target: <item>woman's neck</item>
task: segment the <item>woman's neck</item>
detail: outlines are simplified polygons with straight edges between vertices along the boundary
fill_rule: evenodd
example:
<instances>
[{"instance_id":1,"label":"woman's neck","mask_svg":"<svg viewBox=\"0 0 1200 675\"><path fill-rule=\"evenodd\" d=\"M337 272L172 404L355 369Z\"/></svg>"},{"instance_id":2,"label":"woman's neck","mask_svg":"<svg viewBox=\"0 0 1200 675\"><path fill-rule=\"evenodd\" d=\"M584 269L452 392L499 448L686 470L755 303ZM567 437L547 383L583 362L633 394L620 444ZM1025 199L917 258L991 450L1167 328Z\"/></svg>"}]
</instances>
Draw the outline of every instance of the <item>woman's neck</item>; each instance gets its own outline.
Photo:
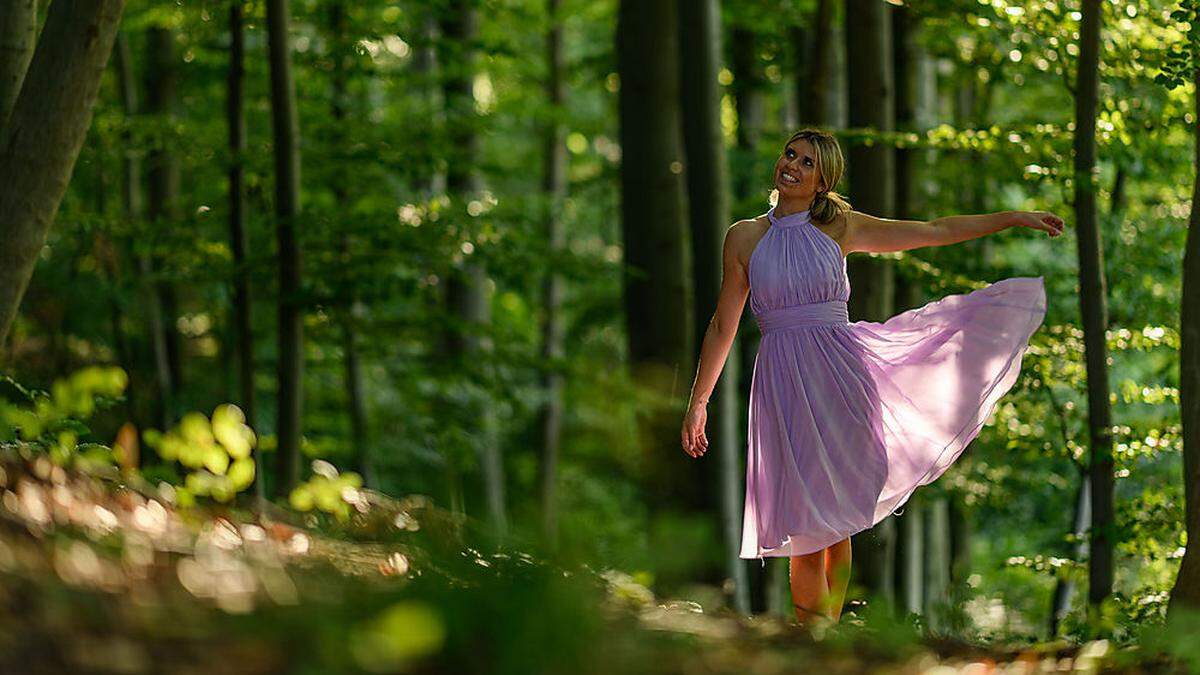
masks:
<instances>
[{"instance_id":1,"label":"woman's neck","mask_svg":"<svg viewBox=\"0 0 1200 675\"><path fill-rule=\"evenodd\" d=\"M804 201L796 200L781 200L776 204L774 213L779 217L784 217L796 213L802 212L810 209L812 204L812 198Z\"/></svg>"}]
</instances>

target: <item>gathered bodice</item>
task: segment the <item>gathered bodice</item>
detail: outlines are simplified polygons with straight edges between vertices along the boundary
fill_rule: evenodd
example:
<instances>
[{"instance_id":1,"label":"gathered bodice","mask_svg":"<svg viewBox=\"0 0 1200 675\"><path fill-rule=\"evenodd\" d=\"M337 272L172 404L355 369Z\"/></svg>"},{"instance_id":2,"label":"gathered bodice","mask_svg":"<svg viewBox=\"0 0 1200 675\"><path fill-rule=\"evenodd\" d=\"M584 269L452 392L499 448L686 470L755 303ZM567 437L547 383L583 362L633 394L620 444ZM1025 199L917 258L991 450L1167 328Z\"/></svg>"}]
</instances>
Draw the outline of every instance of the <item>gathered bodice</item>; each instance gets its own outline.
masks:
<instances>
[{"instance_id":1,"label":"gathered bodice","mask_svg":"<svg viewBox=\"0 0 1200 675\"><path fill-rule=\"evenodd\" d=\"M813 305L804 313L844 322L845 304L850 296L850 285L846 269L846 260L838 243L813 224L808 209L776 218L773 206L767 214L771 224L752 252L748 265L748 271L752 309L761 326L781 323L775 317L785 314L777 311L801 305Z\"/></svg>"}]
</instances>

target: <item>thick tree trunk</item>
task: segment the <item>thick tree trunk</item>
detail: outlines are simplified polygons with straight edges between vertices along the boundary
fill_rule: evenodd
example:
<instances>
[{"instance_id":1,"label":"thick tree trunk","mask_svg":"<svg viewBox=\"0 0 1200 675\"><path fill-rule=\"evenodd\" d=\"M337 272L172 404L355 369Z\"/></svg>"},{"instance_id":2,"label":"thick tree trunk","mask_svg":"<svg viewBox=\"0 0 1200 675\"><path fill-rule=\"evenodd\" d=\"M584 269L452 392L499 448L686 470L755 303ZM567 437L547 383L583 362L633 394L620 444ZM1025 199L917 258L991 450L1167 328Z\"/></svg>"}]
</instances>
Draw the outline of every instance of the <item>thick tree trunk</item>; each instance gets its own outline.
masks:
<instances>
[{"instance_id":1,"label":"thick tree trunk","mask_svg":"<svg viewBox=\"0 0 1200 675\"><path fill-rule=\"evenodd\" d=\"M736 153L737 162L733 170L734 198L739 202L747 200L760 193L765 200L768 183L754 172L756 152L764 121L765 103L764 99L765 79L762 73L757 51L760 40L752 27L736 27L731 32L731 71L733 75L732 91L737 112Z\"/></svg>"},{"instance_id":2,"label":"thick tree trunk","mask_svg":"<svg viewBox=\"0 0 1200 675\"><path fill-rule=\"evenodd\" d=\"M692 235L692 271L695 282L696 336L704 335L715 308L722 280L724 239L730 220L727 164L720 120L720 93L717 80L721 64L720 6L717 0L698 0L680 4L679 25L681 56L681 94L690 228ZM735 340L711 399L710 433L718 462L701 463L703 483L715 496L706 507L720 514L725 552L725 576L734 582L733 607L746 614L750 609L746 563L739 558L743 501L741 450L746 440L740 420L738 345Z\"/></svg>"},{"instance_id":3,"label":"thick tree trunk","mask_svg":"<svg viewBox=\"0 0 1200 675\"><path fill-rule=\"evenodd\" d=\"M1189 544L1185 552L1168 607L1169 618L1174 618L1184 606L1194 611L1200 608L1200 122L1195 122L1193 130L1195 142L1194 163L1197 172L1194 180L1192 203L1183 264L1181 323L1180 399L1183 445L1183 476L1185 492L1185 525ZM1200 112L1200 66L1193 71L1194 95L1193 116ZM1200 54L1193 51L1193 64L1200 63ZM1190 31L1199 31L1200 27L1193 24Z\"/></svg>"},{"instance_id":4,"label":"thick tree trunk","mask_svg":"<svg viewBox=\"0 0 1200 675\"><path fill-rule=\"evenodd\" d=\"M541 380L546 398L539 415L539 426L542 437L542 456L539 465L539 482L541 491L542 529L546 541L551 550L558 547L558 504L556 491L563 416L563 393L565 382L561 369L564 347L565 324L561 309L566 282L557 272L551 271L543 282L543 302L545 315L542 328L542 356L547 368ZM546 206L544 217L546 237L550 250L557 253L565 249L567 236L560 214L568 189L568 156L565 141L566 126L556 117L546 126L544 143L543 190ZM547 0L546 12L551 24L546 36L547 77L546 92L548 101L555 112L562 111L566 102L565 81L566 70L563 19L561 0Z\"/></svg>"},{"instance_id":5,"label":"thick tree trunk","mask_svg":"<svg viewBox=\"0 0 1200 675\"><path fill-rule=\"evenodd\" d=\"M35 48L37 24L37 0L7 0L0 4L0 130L3 130L14 106Z\"/></svg>"},{"instance_id":6,"label":"thick tree trunk","mask_svg":"<svg viewBox=\"0 0 1200 675\"><path fill-rule=\"evenodd\" d=\"M652 518L666 510L692 507L703 501L695 467L678 447L680 414L694 360L692 299L682 150L676 3L671 0L622 0L618 13L617 47L620 82L619 106L621 161L622 224L625 247L624 298L632 380L652 394L639 419L639 449L644 459L645 493Z\"/></svg>"},{"instance_id":7,"label":"thick tree trunk","mask_svg":"<svg viewBox=\"0 0 1200 675\"><path fill-rule=\"evenodd\" d=\"M879 131L891 131L894 127L893 97L894 89L891 62L891 23L888 12L890 6L877 0L846 0L847 80L854 83L857 95L848 111L851 128L869 128ZM854 145L849 148L848 169L853 203L857 210L883 217L895 217L895 162L893 149L885 143L871 145ZM862 571L860 578L867 591L889 604L895 605L893 572L896 531L894 520L889 516L871 529L852 538L853 556ZM892 314L894 271L889 261L857 256L848 263L848 270L855 292L850 301L851 319L883 320Z\"/></svg>"},{"instance_id":8,"label":"thick tree trunk","mask_svg":"<svg viewBox=\"0 0 1200 675\"><path fill-rule=\"evenodd\" d=\"M277 437L275 495L287 496L300 479L300 442L303 388L303 351L302 308L300 295L301 255L295 231L296 221L301 209L299 135L295 93L291 68L289 35L290 15L288 0L267 0L267 18L274 148L276 231L279 263Z\"/></svg>"},{"instance_id":9,"label":"thick tree trunk","mask_svg":"<svg viewBox=\"0 0 1200 675\"><path fill-rule=\"evenodd\" d=\"M833 13L835 0L817 0L815 12L806 47L802 53L805 57L795 75L797 82L796 90L800 124L827 128L835 126L831 98L836 95L833 85L834 52L837 42L833 32L834 28Z\"/></svg>"},{"instance_id":10,"label":"thick tree trunk","mask_svg":"<svg viewBox=\"0 0 1200 675\"><path fill-rule=\"evenodd\" d=\"M450 158L447 179L448 190L462 207L484 188L483 178L476 167L481 145L473 91L473 81L477 67L479 24L478 0L453 0L441 31L450 43L457 46L458 54L445 81L444 88L453 152ZM508 528L506 511L505 474L497 428L498 422L490 406L472 412L471 419L478 424L478 448L488 520L497 536L504 537ZM461 269L451 274L447 284L447 298L454 312L469 325L482 327L491 322L487 272L482 262L469 255L464 258ZM469 361L472 353L491 349L489 341L470 334L452 341L452 352ZM469 218L464 207L457 211L460 218Z\"/></svg>"},{"instance_id":11,"label":"thick tree trunk","mask_svg":"<svg viewBox=\"0 0 1200 675\"><path fill-rule=\"evenodd\" d=\"M227 77L227 118L230 165L228 171L228 188L230 239L234 265L234 319L238 369L239 399L248 424L257 431L257 402L254 381L255 362L252 323L252 310L247 263L249 240L245 222L244 177L244 162L246 150L246 124L243 109L245 68L244 63L245 46L243 8L243 0L231 0L229 16L230 45L229 66ZM265 467L260 450L256 448L254 454L256 469L253 490L258 499L265 499L264 478Z\"/></svg>"},{"instance_id":12,"label":"thick tree trunk","mask_svg":"<svg viewBox=\"0 0 1200 675\"><path fill-rule=\"evenodd\" d=\"M47 19L7 125L0 132L0 238L6 245L0 248L0 345L4 344L48 232L69 181L90 122L103 71L110 54L124 4L122 0L56 0L49 8Z\"/></svg>"},{"instance_id":13,"label":"thick tree trunk","mask_svg":"<svg viewBox=\"0 0 1200 675\"><path fill-rule=\"evenodd\" d=\"M1079 264L1081 313L1083 321L1088 392L1089 441L1091 445L1090 470L1092 520L1089 563L1089 603L1094 608L1111 594L1114 574L1113 565L1113 444L1107 367L1106 362L1107 290L1096 208L1094 169L1096 164L1096 145L1095 138L1098 85L1100 6L1099 0L1086 0L1082 5L1080 32L1080 52L1076 90L1074 160L1075 205Z\"/></svg>"}]
</instances>

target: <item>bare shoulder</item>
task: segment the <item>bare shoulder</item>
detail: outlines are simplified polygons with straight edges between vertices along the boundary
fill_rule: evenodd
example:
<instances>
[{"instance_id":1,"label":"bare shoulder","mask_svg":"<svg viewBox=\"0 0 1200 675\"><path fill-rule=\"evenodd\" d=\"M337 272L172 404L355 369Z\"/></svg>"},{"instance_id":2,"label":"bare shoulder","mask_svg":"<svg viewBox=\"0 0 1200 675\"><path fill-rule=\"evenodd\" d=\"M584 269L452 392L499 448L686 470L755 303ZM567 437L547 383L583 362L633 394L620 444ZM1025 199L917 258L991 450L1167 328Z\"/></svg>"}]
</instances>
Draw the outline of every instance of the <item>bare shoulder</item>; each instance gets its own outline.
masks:
<instances>
[{"instance_id":1,"label":"bare shoulder","mask_svg":"<svg viewBox=\"0 0 1200 675\"><path fill-rule=\"evenodd\" d=\"M850 239L849 235L859 213L852 211L837 212L830 221L823 223L814 222L814 226L829 237L843 249L843 258L849 251L846 244Z\"/></svg>"},{"instance_id":2,"label":"bare shoulder","mask_svg":"<svg viewBox=\"0 0 1200 675\"><path fill-rule=\"evenodd\" d=\"M738 220L729 227L726 234L727 248L726 255L733 255L742 266L748 266L749 259L754 249L769 227L769 223L765 215L760 217Z\"/></svg>"}]
</instances>

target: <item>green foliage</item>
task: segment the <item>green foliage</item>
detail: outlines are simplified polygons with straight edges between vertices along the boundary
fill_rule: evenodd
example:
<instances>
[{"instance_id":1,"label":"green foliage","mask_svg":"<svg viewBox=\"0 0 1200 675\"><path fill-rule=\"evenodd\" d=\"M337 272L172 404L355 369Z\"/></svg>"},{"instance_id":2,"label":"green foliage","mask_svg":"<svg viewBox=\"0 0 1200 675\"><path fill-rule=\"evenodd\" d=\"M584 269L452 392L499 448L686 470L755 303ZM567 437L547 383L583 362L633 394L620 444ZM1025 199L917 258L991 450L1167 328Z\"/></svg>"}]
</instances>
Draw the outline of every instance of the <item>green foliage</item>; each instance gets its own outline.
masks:
<instances>
[{"instance_id":1,"label":"green foliage","mask_svg":"<svg viewBox=\"0 0 1200 675\"><path fill-rule=\"evenodd\" d=\"M94 413L113 404L129 384L125 371L117 367L90 366L79 370L68 377L55 380L50 392L30 391L8 376L1 378L24 402L0 401L0 442L19 439L26 448L45 453L59 466L71 465L80 460L86 463L113 464L115 460L110 448L96 443L79 443L80 438L89 434L89 429L84 424Z\"/></svg>"},{"instance_id":2,"label":"green foliage","mask_svg":"<svg viewBox=\"0 0 1200 675\"><path fill-rule=\"evenodd\" d=\"M289 496L289 504L298 511L307 512L316 509L334 516L340 523L348 520L351 514L351 508L362 503L358 490L362 485L362 477L354 472L339 473L333 465L323 460L314 460L312 464L313 476L307 481L295 487Z\"/></svg>"},{"instance_id":3,"label":"green foliage","mask_svg":"<svg viewBox=\"0 0 1200 675\"><path fill-rule=\"evenodd\" d=\"M211 420L200 412L188 412L175 427L164 433L154 429L148 429L142 433L146 445L156 450L165 461L176 461L188 470L183 485L178 487L177 494L180 504L191 505L197 496L207 496L219 502L227 502L254 482L256 470L252 452L257 440L255 433L245 422L244 413L235 405L223 404L214 409Z\"/></svg>"},{"instance_id":4,"label":"green foliage","mask_svg":"<svg viewBox=\"0 0 1200 675\"><path fill-rule=\"evenodd\" d=\"M1195 69L1200 63L1200 0L1179 0L1179 6L1171 12L1171 18L1181 24L1189 24L1184 34L1184 41L1164 45L1165 51L1160 73L1155 76L1154 81L1172 90L1193 81Z\"/></svg>"}]
</instances>

